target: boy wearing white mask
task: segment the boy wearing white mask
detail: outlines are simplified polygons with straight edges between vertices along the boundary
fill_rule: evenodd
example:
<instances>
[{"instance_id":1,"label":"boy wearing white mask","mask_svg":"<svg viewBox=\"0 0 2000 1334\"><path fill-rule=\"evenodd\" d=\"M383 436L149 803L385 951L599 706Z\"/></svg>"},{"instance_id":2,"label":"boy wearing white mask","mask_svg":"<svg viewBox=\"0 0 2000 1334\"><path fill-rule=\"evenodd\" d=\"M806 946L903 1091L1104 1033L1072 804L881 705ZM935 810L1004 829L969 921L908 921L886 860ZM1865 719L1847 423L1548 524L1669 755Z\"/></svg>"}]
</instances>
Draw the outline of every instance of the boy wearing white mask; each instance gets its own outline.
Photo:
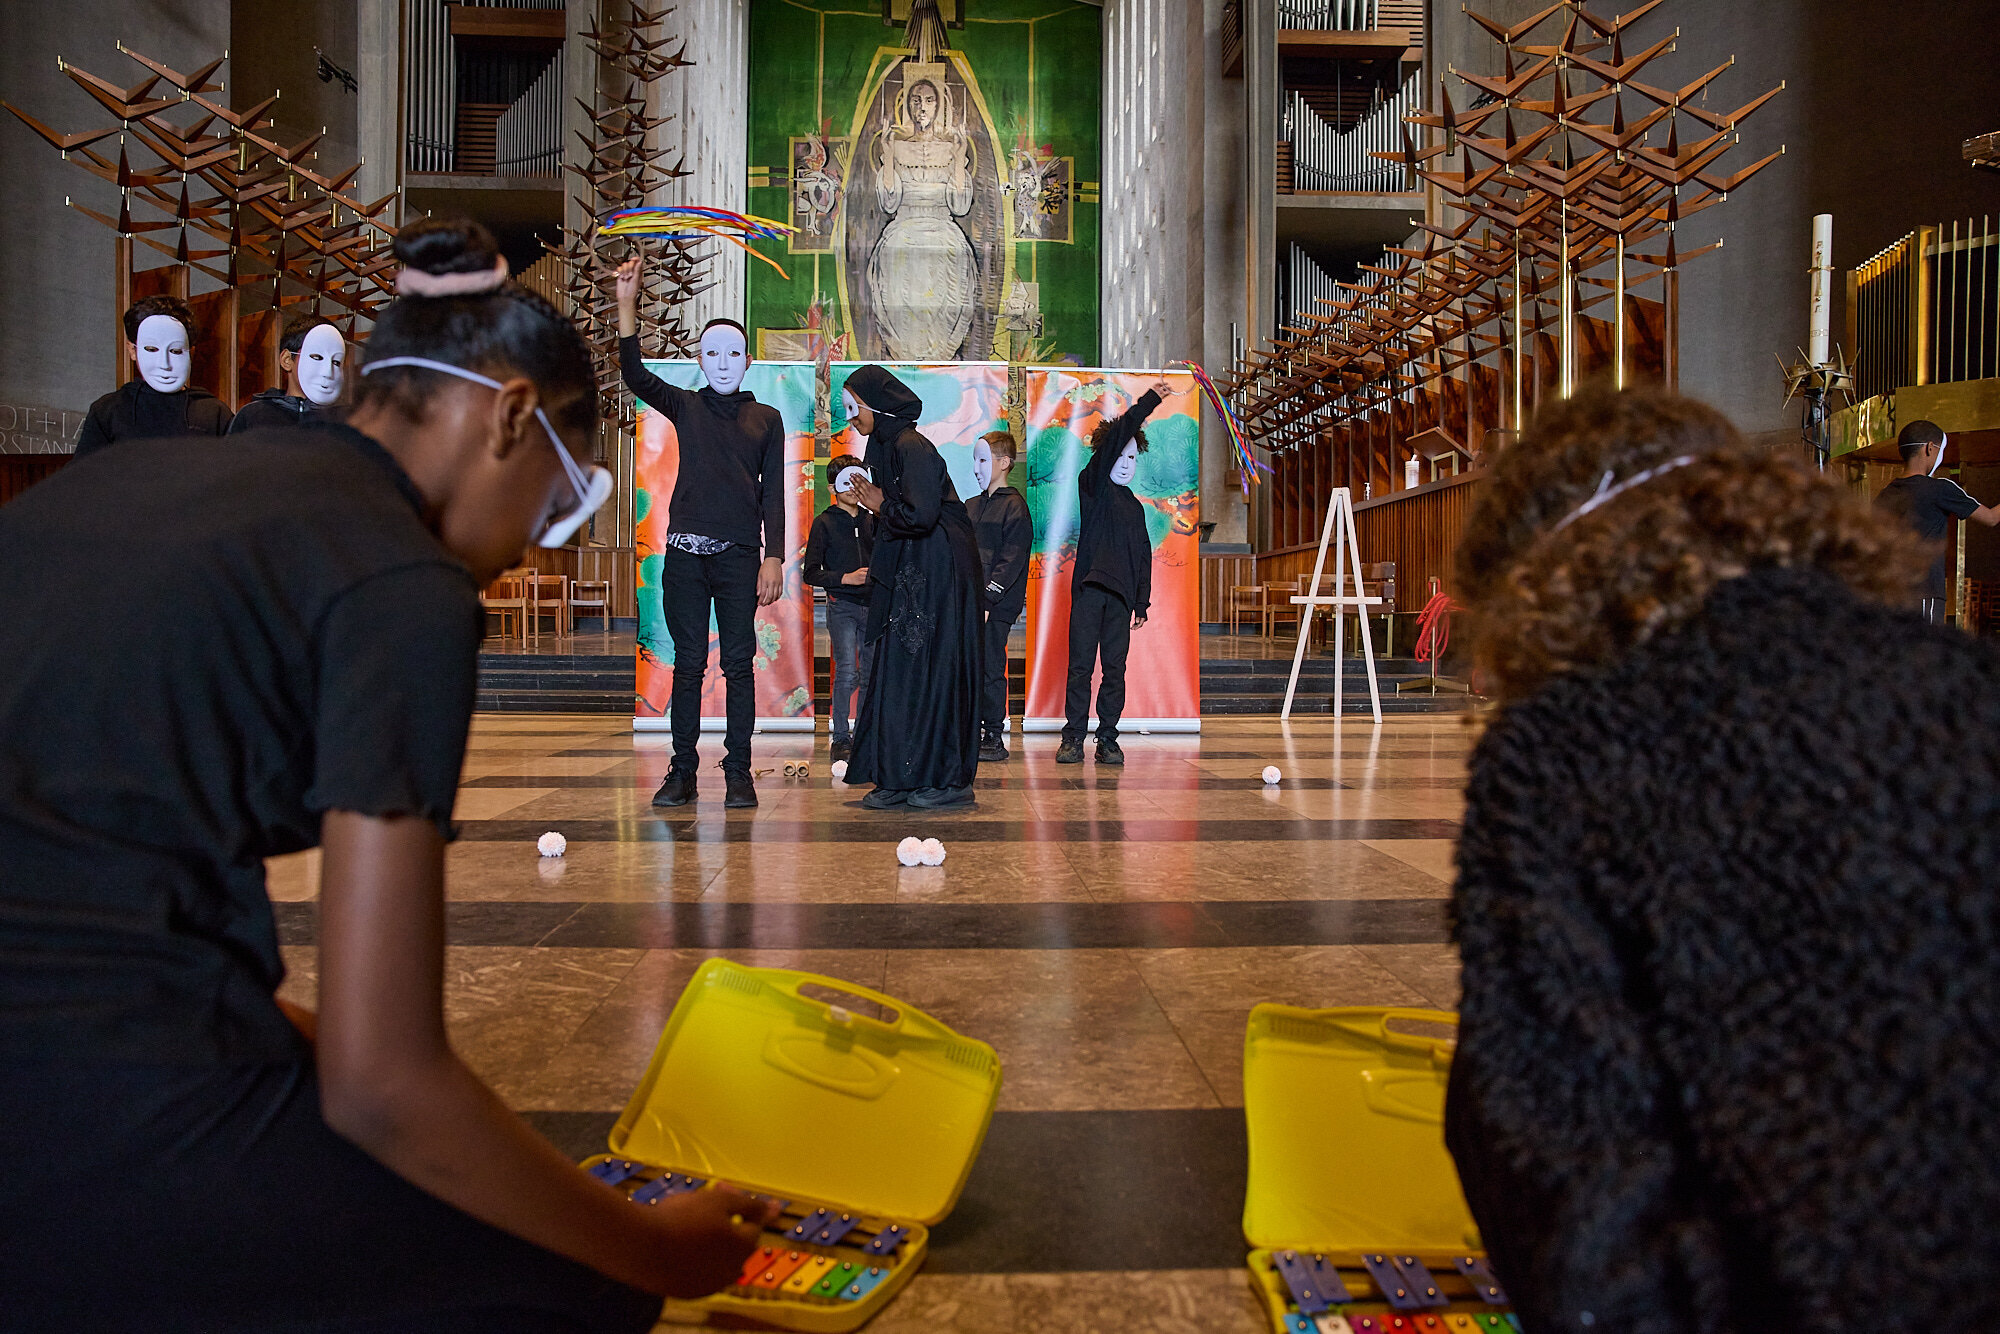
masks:
<instances>
[{"instance_id":1,"label":"boy wearing white mask","mask_svg":"<svg viewBox=\"0 0 2000 1334\"><path fill-rule=\"evenodd\" d=\"M1008 638L1025 607L1027 570L1034 539L1033 520L1024 496L1008 482L1019 449L1011 432L994 430L981 437L973 446L974 479L981 492L965 504L977 537L984 581L981 591L983 630L980 761L995 762L1008 759L1003 730L1008 711Z\"/></svg>"},{"instance_id":2,"label":"boy wearing white mask","mask_svg":"<svg viewBox=\"0 0 2000 1334\"><path fill-rule=\"evenodd\" d=\"M1144 508L1129 488L1146 445L1141 425L1172 390L1163 380L1145 393L1121 416L1098 427L1091 438L1091 457L1079 476L1079 531L1072 577L1064 731L1055 760L1062 764L1081 763L1089 712L1092 669L1101 659L1102 677L1097 696L1098 727L1096 757L1100 764L1123 765L1124 758L1116 738L1124 701L1126 665L1132 629L1144 627L1150 600L1152 550Z\"/></svg>"},{"instance_id":3,"label":"boy wearing white mask","mask_svg":"<svg viewBox=\"0 0 2000 1334\"><path fill-rule=\"evenodd\" d=\"M78 458L123 440L193 436L220 436L227 432L233 414L218 398L189 384L193 322L191 311L184 302L169 296L150 296L135 303L124 312L123 323L129 351L140 376L93 402L78 438L75 453Z\"/></svg>"},{"instance_id":4,"label":"boy wearing white mask","mask_svg":"<svg viewBox=\"0 0 2000 1334\"><path fill-rule=\"evenodd\" d=\"M342 391L347 345L337 326L323 315L295 315L286 325L280 344L280 367L286 377L286 385L262 391L242 407L229 428L230 434L271 427L298 427L324 420L324 411L338 402Z\"/></svg>"},{"instance_id":5,"label":"boy wearing white mask","mask_svg":"<svg viewBox=\"0 0 2000 1334\"><path fill-rule=\"evenodd\" d=\"M755 717L755 609L775 602L783 592L783 556L786 543L784 429L779 413L740 388L750 362L745 328L731 320L711 320L701 333L699 364L707 385L697 393L671 386L647 370L637 335L637 299L643 261L635 257L617 269L616 284L622 379L630 392L673 422L679 440L678 470L661 557L662 607L675 655L670 711L674 753L669 773L652 800L655 806L682 806L695 797L702 682L706 671L712 606L726 690L725 808L748 808L758 804L750 768L750 739Z\"/></svg>"}]
</instances>

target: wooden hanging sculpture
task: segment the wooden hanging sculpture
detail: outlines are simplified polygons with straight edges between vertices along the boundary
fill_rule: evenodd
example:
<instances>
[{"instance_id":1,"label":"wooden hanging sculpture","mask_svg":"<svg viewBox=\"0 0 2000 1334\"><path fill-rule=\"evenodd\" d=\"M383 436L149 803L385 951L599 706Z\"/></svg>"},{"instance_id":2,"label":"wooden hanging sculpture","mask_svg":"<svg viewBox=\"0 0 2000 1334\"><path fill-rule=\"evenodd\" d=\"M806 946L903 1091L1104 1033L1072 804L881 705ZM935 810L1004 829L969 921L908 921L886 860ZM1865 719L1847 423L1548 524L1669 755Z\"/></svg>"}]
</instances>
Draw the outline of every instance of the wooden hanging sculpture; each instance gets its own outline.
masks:
<instances>
[{"instance_id":1,"label":"wooden hanging sculpture","mask_svg":"<svg viewBox=\"0 0 2000 1334\"><path fill-rule=\"evenodd\" d=\"M226 106L224 83L210 81L226 56L184 74L120 44L117 49L147 73L127 88L62 61L60 69L114 119L113 125L77 133L60 133L10 103L0 103L69 161L119 190L116 216L69 199L69 206L115 231L117 310L146 295L172 295L190 302L201 330L193 381L235 407L268 383L280 382L278 341L284 318L305 308L337 318L345 335L393 295L393 225L384 218L396 195L365 203L349 193L359 163L332 174L316 170L318 133L289 146L272 137L274 95L240 112ZM118 382L130 377L123 338L119 338ZM166 260L141 267L148 250Z\"/></svg>"},{"instance_id":2,"label":"wooden hanging sculpture","mask_svg":"<svg viewBox=\"0 0 2000 1334\"><path fill-rule=\"evenodd\" d=\"M1679 88L1659 88L1640 79L1647 66L1674 48L1679 30L1628 56L1628 31L1664 0L1612 17L1592 11L1587 0L1560 0L1512 26L1466 11L1502 47L1499 76L1453 73L1476 94L1471 106L1458 111L1446 93L1439 110L1406 118L1443 139L1420 149L1407 129L1402 152L1374 154L1403 164L1441 192L1457 219L1424 223L1415 245L1390 248L1321 313L1249 353L1227 383L1245 426L1268 450L1295 450L1327 431L1499 360L1508 369L1513 429L1524 420L1525 340L1540 344L1553 321L1557 390L1567 396L1578 377L1581 312L1612 300L1613 372L1621 385L1628 375L1627 293L1656 276L1662 281L1664 378L1672 383L1678 266L1718 245L1677 251L1674 230L1681 220L1718 203L1778 156L1776 152L1731 175L1716 164L1738 141L1738 125L1782 89L1782 85L1729 112L1710 112L1698 102L1733 59ZM1548 24L1556 39L1532 40Z\"/></svg>"}]
</instances>

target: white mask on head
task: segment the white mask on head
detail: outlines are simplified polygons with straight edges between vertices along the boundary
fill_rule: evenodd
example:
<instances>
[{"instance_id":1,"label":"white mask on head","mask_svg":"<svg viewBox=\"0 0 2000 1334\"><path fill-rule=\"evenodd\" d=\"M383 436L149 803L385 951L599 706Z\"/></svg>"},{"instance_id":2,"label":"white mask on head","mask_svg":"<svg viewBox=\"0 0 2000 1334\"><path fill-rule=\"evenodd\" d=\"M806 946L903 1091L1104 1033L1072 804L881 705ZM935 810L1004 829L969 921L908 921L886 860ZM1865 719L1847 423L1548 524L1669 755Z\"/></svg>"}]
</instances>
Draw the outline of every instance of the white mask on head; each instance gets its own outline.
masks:
<instances>
[{"instance_id":1,"label":"white mask on head","mask_svg":"<svg viewBox=\"0 0 2000 1334\"><path fill-rule=\"evenodd\" d=\"M334 403L341 393L345 352L345 342L335 325L317 325L306 334L301 351L297 355L297 371L301 389L305 397L315 405L324 406Z\"/></svg>"},{"instance_id":2,"label":"white mask on head","mask_svg":"<svg viewBox=\"0 0 2000 1334\"><path fill-rule=\"evenodd\" d=\"M983 439L974 443L972 451L974 481L978 491L983 494L991 485L993 469L993 457L990 446Z\"/></svg>"},{"instance_id":3,"label":"white mask on head","mask_svg":"<svg viewBox=\"0 0 2000 1334\"><path fill-rule=\"evenodd\" d=\"M170 316L155 314L146 317L140 324L135 341L136 363L142 379L152 389L165 393L179 392L187 386L191 365L188 335L180 321Z\"/></svg>"},{"instance_id":4,"label":"white mask on head","mask_svg":"<svg viewBox=\"0 0 2000 1334\"><path fill-rule=\"evenodd\" d=\"M1938 442L1932 464L1928 470L1927 475L1934 476L1943 459L1948 440L1948 435Z\"/></svg>"},{"instance_id":5,"label":"white mask on head","mask_svg":"<svg viewBox=\"0 0 2000 1334\"><path fill-rule=\"evenodd\" d=\"M746 341L742 333L731 325L714 325L702 334L699 347L699 363L707 384L719 393L728 394L736 392L741 386L749 361Z\"/></svg>"},{"instance_id":6,"label":"white mask on head","mask_svg":"<svg viewBox=\"0 0 2000 1334\"><path fill-rule=\"evenodd\" d=\"M843 389L842 394L843 413L848 423L848 430L855 441L860 442L865 446L867 435L862 430L857 420L860 404L849 391Z\"/></svg>"},{"instance_id":7,"label":"white mask on head","mask_svg":"<svg viewBox=\"0 0 2000 1334\"><path fill-rule=\"evenodd\" d=\"M1137 440L1126 442L1110 471L1110 480L1116 484L1129 486L1136 475L1139 453Z\"/></svg>"}]
</instances>

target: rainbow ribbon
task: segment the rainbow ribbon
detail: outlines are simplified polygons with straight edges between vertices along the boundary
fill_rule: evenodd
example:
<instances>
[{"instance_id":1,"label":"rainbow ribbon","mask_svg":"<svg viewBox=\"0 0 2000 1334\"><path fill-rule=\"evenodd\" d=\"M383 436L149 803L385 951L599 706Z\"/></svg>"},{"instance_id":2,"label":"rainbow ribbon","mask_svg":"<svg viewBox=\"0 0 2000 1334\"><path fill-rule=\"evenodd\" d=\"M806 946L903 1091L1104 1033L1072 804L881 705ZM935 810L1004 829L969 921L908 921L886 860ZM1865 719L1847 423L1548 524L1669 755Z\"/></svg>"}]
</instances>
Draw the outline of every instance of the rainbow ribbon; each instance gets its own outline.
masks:
<instances>
[{"instance_id":1,"label":"rainbow ribbon","mask_svg":"<svg viewBox=\"0 0 2000 1334\"><path fill-rule=\"evenodd\" d=\"M670 205L623 209L606 214L599 222L600 235L647 237L674 240L718 238L735 245L770 266L789 281L789 274L775 261L753 248L751 240L783 240L798 229L780 221L708 206Z\"/></svg>"},{"instance_id":2,"label":"rainbow ribbon","mask_svg":"<svg viewBox=\"0 0 2000 1334\"><path fill-rule=\"evenodd\" d=\"M1216 414L1228 431L1233 452L1239 464L1242 489L1247 497L1250 485L1259 480L1258 473L1271 471L1269 466L1257 460L1252 453L1246 434L1238 417L1204 368L1195 362L1182 360L1167 363L1169 367L1180 366L1190 371Z\"/></svg>"}]
</instances>

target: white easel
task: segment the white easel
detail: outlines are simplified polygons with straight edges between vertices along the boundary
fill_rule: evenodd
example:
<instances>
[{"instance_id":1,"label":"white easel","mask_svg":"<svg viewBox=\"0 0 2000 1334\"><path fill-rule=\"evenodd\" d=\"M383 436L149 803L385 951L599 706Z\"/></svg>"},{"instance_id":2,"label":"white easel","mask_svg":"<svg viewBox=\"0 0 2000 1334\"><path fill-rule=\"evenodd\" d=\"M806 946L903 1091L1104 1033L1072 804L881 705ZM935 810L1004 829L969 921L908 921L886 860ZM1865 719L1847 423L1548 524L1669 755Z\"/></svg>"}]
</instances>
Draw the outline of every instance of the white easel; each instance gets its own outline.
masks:
<instances>
[{"instance_id":1,"label":"white easel","mask_svg":"<svg viewBox=\"0 0 2000 1334\"><path fill-rule=\"evenodd\" d=\"M1348 606L1357 609L1374 721L1381 724L1382 712L1366 607L1383 603L1381 596L1364 596L1358 543L1350 488L1335 488L1330 500L1308 593L1291 597L1289 601L1304 608L1299 617L1298 640L1280 720L1288 720L1309 637L1312 615L1318 607L1330 607L1335 618L1334 638L1336 667L1333 714L1341 716L1343 675L1339 667L1344 638L1343 614ZM1318 594L1330 540L1335 548L1335 590L1329 597ZM1344 592L1350 569L1355 593L1351 597Z\"/></svg>"}]
</instances>

